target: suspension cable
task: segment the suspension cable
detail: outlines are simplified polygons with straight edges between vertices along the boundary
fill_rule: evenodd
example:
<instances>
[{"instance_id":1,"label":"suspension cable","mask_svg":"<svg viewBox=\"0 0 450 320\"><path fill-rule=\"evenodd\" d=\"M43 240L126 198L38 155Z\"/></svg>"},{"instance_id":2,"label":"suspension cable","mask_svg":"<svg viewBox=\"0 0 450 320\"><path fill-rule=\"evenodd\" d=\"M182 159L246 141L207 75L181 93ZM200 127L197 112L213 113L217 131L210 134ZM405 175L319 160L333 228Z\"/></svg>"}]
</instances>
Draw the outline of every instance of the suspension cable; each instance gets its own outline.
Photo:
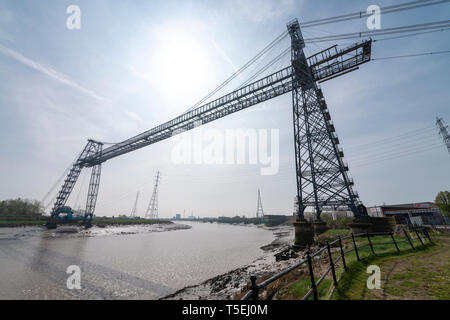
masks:
<instances>
[{"instance_id":1,"label":"suspension cable","mask_svg":"<svg viewBox=\"0 0 450 320\"><path fill-rule=\"evenodd\" d=\"M240 68L221 84L203 98L193 106L184 112L186 113L196 108L224 87L234 79L251 65L271 49L280 42L288 35L288 31L285 31L277 37L262 50L255 56Z\"/></svg>"}]
</instances>

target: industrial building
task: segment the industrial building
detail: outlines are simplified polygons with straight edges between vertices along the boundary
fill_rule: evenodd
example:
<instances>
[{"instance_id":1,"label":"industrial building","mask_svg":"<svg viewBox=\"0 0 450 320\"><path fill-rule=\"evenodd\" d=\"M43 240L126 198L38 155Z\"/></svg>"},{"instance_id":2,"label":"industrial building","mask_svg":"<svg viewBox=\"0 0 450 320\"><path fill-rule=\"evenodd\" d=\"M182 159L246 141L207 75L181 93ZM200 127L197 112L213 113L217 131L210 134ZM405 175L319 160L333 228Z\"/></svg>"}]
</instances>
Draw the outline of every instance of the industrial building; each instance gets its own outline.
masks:
<instances>
[{"instance_id":1,"label":"industrial building","mask_svg":"<svg viewBox=\"0 0 450 320\"><path fill-rule=\"evenodd\" d=\"M370 207L368 209L368 215L375 217L394 217L397 224L429 225L439 225L450 224L450 219L442 214L439 208L433 202L423 202L421 203L412 203L404 204L386 205Z\"/></svg>"}]
</instances>

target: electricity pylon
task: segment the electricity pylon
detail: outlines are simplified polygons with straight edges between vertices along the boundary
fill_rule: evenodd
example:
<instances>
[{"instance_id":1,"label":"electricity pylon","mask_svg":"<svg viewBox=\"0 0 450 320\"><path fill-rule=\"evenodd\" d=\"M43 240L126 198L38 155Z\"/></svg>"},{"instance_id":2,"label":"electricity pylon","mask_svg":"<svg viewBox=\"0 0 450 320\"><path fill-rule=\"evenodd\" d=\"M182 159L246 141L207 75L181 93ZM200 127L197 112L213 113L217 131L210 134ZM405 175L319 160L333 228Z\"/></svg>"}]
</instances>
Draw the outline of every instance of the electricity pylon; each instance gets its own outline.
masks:
<instances>
[{"instance_id":1,"label":"electricity pylon","mask_svg":"<svg viewBox=\"0 0 450 320\"><path fill-rule=\"evenodd\" d=\"M137 193L134 205L132 211L130 215L131 218L136 217L137 213L137 207L139 195L139 192L137 192Z\"/></svg>"},{"instance_id":2,"label":"electricity pylon","mask_svg":"<svg viewBox=\"0 0 450 320\"><path fill-rule=\"evenodd\" d=\"M448 151L450 155L450 135L448 131L448 125L445 125L444 119L437 117L437 121L436 124L438 127L440 131L440 135L441 135L446 146L448 150Z\"/></svg>"},{"instance_id":3,"label":"electricity pylon","mask_svg":"<svg viewBox=\"0 0 450 320\"><path fill-rule=\"evenodd\" d=\"M257 204L256 217L259 218L263 218L264 216L264 214L262 204L260 193L260 191L258 188L258 200Z\"/></svg>"},{"instance_id":4,"label":"electricity pylon","mask_svg":"<svg viewBox=\"0 0 450 320\"><path fill-rule=\"evenodd\" d=\"M145 218L156 219L158 218L158 188L160 180L160 172L158 171L155 177L155 183L151 199L149 203L149 205L145 214Z\"/></svg>"}]
</instances>

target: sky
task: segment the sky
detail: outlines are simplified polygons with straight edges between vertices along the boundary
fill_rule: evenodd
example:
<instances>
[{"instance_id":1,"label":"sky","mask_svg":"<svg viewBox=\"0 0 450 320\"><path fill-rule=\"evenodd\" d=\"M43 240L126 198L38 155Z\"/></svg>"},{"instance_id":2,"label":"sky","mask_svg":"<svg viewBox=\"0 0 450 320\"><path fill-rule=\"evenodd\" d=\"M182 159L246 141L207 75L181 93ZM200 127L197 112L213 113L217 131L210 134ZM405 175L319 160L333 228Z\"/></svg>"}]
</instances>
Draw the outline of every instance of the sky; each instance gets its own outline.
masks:
<instances>
[{"instance_id":1,"label":"sky","mask_svg":"<svg viewBox=\"0 0 450 320\"><path fill-rule=\"evenodd\" d=\"M95 1L73 0L21 1L5 0L0 3L0 199L23 198L50 201L59 187L49 191L80 152L89 138L111 143L118 142L147 130L184 112L212 90L285 30L287 22L294 18L307 21L366 10L369 5L376 4L382 7L403 1L315 1L282 0L168 1ZM360 198L366 206L412 202L433 201L437 193L450 188L450 157L435 126L437 115L450 123L449 54L374 61L361 66L359 70L321 84L335 126ZM143 216L150 201L156 172L161 171L159 191L159 217L171 217L178 213L199 216L255 216L259 188L265 214L292 214L295 191L295 173L291 95L287 94L193 130L199 135L208 132L224 136L228 130L252 130L256 132L279 132L279 170L273 175L261 175L261 164L181 164L174 161L173 153L181 141L169 139L103 163L96 214L110 216L130 214L138 191L139 195L137 215ZM372 57L377 58L450 49L449 30L414 37L374 42ZM381 28L387 28L449 19L450 4L381 15ZM365 18L303 30L305 38L346 32L367 31ZM84 207L90 173L84 169L68 203L74 207ZM81 11L80 29L67 29L67 7L77 5ZM306 52L310 54L335 43L306 46ZM220 92L215 98L236 88L232 84ZM286 38L278 47L279 52L290 44ZM235 86L247 79L243 76L236 79ZM355 42L347 39L338 44Z\"/></svg>"}]
</instances>

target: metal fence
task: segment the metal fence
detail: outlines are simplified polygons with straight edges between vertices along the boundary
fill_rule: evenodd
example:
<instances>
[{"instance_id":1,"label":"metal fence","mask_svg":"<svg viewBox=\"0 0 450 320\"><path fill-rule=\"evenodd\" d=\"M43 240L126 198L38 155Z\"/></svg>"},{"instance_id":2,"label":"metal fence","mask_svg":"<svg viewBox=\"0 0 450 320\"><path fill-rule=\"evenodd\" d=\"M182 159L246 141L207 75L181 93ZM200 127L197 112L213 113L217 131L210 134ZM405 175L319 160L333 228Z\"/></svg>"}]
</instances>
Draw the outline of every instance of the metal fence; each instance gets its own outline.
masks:
<instances>
[{"instance_id":1,"label":"metal fence","mask_svg":"<svg viewBox=\"0 0 450 320\"><path fill-rule=\"evenodd\" d=\"M313 253L308 248L305 253L304 257L296 264L274 275L258 284L256 283L257 277L253 275L250 277L251 283L251 288L240 300L258 299L260 289L264 288L275 281L294 270L302 266L307 265L311 284L309 291L300 300L306 300L313 296L314 300L319 300L318 289L319 286L331 271L333 281L333 285L329 297L331 297L340 280L336 276L336 267L341 261L345 272L347 266L345 256L354 251L356 256L357 261L361 261L358 250L363 248L369 246L372 254L375 254L375 246L391 244L395 247L396 251L400 252L398 243L407 241L413 250L417 250L412 240L418 240L422 246L425 244L426 239L432 244L431 238L426 228L419 228L415 227L409 229L409 232L405 229L394 232L367 233L353 234L343 237L338 236L337 239L331 242L326 241L326 245ZM329 266L316 282L315 278L313 264L313 258L319 255L326 250L328 256ZM371 237L376 236L390 236L393 241L385 242L372 243ZM345 250L341 242L347 239L352 239L352 248ZM333 259L331 250L333 246L339 247L339 256L335 259ZM357 246L356 238L366 238L369 243ZM401 232L405 236L405 240L396 240L394 235ZM411 236L411 233L416 235L416 237Z\"/></svg>"}]
</instances>

